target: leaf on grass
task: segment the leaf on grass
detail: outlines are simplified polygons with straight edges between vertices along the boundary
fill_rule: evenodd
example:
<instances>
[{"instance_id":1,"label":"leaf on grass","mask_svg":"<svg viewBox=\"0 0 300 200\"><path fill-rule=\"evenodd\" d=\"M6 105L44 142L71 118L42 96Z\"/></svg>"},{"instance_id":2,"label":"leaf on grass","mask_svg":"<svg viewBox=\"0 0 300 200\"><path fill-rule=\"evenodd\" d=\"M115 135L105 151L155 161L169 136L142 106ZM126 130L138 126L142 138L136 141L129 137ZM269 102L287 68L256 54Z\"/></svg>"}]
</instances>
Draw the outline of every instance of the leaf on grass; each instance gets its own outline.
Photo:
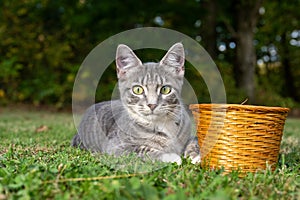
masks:
<instances>
[{"instance_id":1,"label":"leaf on grass","mask_svg":"<svg viewBox=\"0 0 300 200\"><path fill-rule=\"evenodd\" d=\"M49 127L45 125L42 125L35 130L36 133L45 132L49 130Z\"/></svg>"},{"instance_id":2,"label":"leaf on grass","mask_svg":"<svg viewBox=\"0 0 300 200\"><path fill-rule=\"evenodd\" d=\"M0 194L0 200L6 200L7 198L7 196L3 194Z\"/></svg>"}]
</instances>

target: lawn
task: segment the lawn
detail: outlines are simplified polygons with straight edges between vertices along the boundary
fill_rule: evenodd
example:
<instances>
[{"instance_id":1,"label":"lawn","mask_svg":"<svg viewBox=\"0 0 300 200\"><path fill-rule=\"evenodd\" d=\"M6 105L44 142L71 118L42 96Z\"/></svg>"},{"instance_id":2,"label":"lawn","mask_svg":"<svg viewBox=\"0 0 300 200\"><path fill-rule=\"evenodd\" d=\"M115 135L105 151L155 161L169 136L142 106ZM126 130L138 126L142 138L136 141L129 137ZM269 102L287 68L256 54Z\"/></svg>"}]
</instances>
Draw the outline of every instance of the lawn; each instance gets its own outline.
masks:
<instances>
[{"instance_id":1,"label":"lawn","mask_svg":"<svg viewBox=\"0 0 300 200\"><path fill-rule=\"evenodd\" d=\"M169 164L157 170L149 170L144 173L138 172L131 168L117 168L118 164L128 162L128 157L120 160L105 156L95 156L88 152L75 149L70 147L70 140L75 132L71 113L55 113L44 111L21 110L2 108L0 114L0 200L5 199L223 199L300 199L300 119L288 119L285 128L280 154L279 165L274 172L268 170L257 173L250 173L243 177L239 177L237 171L227 175L222 175L221 171L206 170L185 160L181 166L174 164Z\"/></svg>"}]
</instances>

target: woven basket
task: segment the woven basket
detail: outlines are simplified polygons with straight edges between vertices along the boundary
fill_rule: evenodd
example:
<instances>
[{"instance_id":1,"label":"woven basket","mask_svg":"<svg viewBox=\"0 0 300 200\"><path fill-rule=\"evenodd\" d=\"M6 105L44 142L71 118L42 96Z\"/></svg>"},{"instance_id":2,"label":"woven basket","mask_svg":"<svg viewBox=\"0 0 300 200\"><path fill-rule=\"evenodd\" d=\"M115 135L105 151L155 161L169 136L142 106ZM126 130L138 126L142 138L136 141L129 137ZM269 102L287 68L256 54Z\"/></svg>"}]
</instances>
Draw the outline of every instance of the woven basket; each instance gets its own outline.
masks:
<instances>
[{"instance_id":1,"label":"woven basket","mask_svg":"<svg viewBox=\"0 0 300 200\"><path fill-rule=\"evenodd\" d=\"M284 125L289 108L287 108L228 104L193 104L190 105L197 127L197 134L202 160L202 166L213 168L224 168L225 173L235 170L242 172L254 172L258 170L264 170L269 165L273 171L275 169L277 162Z\"/></svg>"}]
</instances>

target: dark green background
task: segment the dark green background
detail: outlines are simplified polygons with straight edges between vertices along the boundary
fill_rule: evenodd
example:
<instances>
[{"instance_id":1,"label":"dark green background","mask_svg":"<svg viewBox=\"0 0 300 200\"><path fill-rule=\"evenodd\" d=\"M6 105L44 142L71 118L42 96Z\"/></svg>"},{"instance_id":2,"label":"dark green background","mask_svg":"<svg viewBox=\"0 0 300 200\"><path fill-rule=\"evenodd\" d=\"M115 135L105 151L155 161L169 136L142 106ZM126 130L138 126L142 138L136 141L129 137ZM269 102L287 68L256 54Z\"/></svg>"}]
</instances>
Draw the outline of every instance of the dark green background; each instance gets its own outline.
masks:
<instances>
[{"instance_id":1,"label":"dark green background","mask_svg":"<svg viewBox=\"0 0 300 200\"><path fill-rule=\"evenodd\" d=\"M232 29L237 29L235 11L246 7L237 7L248 1L241 0L216 0L210 1L202 0L192 1L169 0L165 1L105 0L100 1L94 0L2 0L0 5L0 102L3 106L12 103L27 103L37 105L53 105L59 108L69 107L71 103L71 98L73 83L77 72L86 55L97 45L109 37L122 31L138 27L156 26L176 30L198 40L209 52L214 59L223 77L229 103L240 103L247 98L245 91L238 85L234 77L234 66L236 55L235 48L231 47L235 40ZM258 60L263 61L263 67L256 66L255 77L255 104L297 107L300 95L300 59L299 55L300 49L299 0L291 0L289 1L263 1L260 7L258 19L254 30L254 38L253 42ZM109 99L116 82L114 63L105 73L99 84L100 86L96 96L98 101ZM186 76L196 91L200 102L210 102L207 89L200 76L188 63ZM166 52L149 50L136 51L142 60L148 61L154 58L159 59ZM214 10L208 9L211 2L216 6ZM226 51L220 51L219 47L226 45ZM215 24L209 24L211 18L215 19Z\"/></svg>"}]
</instances>

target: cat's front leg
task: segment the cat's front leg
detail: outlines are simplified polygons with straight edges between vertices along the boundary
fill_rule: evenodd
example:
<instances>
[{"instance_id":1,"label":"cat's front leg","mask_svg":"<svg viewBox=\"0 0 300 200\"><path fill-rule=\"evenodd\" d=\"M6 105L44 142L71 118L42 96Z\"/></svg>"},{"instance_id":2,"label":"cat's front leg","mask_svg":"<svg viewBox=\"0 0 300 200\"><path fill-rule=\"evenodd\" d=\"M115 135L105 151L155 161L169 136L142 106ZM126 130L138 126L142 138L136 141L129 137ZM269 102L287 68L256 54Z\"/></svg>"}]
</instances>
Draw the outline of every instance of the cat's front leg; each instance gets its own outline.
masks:
<instances>
[{"instance_id":1,"label":"cat's front leg","mask_svg":"<svg viewBox=\"0 0 300 200\"><path fill-rule=\"evenodd\" d=\"M200 149L198 144L198 140L196 136L195 138L190 139L187 144L185 148L184 155L185 158L189 158L191 159L191 163L193 164L200 163L201 161Z\"/></svg>"}]
</instances>

